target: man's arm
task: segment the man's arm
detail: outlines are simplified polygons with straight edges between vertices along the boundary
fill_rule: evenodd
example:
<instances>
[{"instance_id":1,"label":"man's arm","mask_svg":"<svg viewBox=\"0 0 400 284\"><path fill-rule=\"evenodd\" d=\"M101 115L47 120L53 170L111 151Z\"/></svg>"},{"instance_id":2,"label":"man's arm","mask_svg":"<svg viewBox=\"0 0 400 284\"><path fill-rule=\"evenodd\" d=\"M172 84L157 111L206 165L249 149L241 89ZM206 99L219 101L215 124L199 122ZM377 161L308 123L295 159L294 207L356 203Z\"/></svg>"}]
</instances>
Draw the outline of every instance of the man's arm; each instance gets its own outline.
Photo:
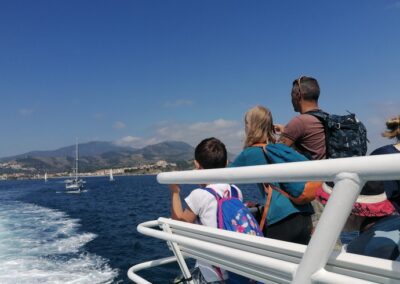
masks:
<instances>
[{"instance_id":1,"label":"man's arm","mask_svg":"<svg viewBox=\"0 0 400 284\"><path fill-rule=\"evenodd\" d=\"M285 137L283 133L285 132L285 126L281 124L274 124L274 127L275 133L279 135L279 137L278 142L281 143L285 144L290 147L294 144L294 141L287 137Z\"/></svg>"},{"instance_id":2,"label":"man's arm","mask_svg":"<svg viewBox=\"0 0 400 284\"><path fill-rule=\"evenodd\" d=\"M180 190L179 186L175 184L171 184L170 186L169 184L171 195L171 202L172 200L171 209L171 215L174 220L184 221L185 222L194 223L197 218L197 215L189 208L185 208L187 209L183 210L180 196Z\"/></svg>"}]
</instances>

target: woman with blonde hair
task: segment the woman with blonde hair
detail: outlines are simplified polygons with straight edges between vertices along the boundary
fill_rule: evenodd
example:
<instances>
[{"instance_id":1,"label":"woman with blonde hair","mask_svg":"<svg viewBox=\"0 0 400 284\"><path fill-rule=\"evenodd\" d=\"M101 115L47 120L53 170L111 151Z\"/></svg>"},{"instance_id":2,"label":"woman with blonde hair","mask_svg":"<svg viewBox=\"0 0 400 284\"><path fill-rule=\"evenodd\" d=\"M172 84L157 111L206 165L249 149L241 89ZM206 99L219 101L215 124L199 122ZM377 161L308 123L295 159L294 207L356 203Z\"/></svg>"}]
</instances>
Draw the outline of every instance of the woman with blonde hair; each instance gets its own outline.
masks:
<instances>
[{"instance_id":1,"label":"woman with blonde hair","mask_svg":"<svg viewBox=\"0 0 400 284\"><path fill-rule=\"evenodd\" d=\"M397 143L395 144L384 146L378 149L380 149L387 148L387 152L390 153L400 153L400 115L392 118L387 121L386 122L387 130L381 134L383 135L381 136L391 139L396 139L397 141L396 140ZM378 150L377 148L374 152Z\"/></svg>"},{"instance_id":2,"label":"woman with blonde hair","mask_svg":"<svg viewBox=\"0 0 400 284\"><path fill-rule=\"evenodd\" d=\"M262 106L258 105L249 110L245 115L245 135L244 149L258 143L274 143L276 142L272 116L271 112L266 108Z\"/></svg>"},{"instance_id":3,"label":"woman with blonde hair","mask_svg":"<svg viewBox=\"0 0 400 284\"><path fill-rule=\"evenodd\" d=\"M310 204L300 205L294 204L287 196L276 190L267 191L265 184L257 184L263 197L263 204L269 205L269 209L264 223L259 225L264 226L263 231L265 237L303 244L308 244L310 238L312 227L311 216L314 212ZM272 115L269 109L259 105L246 112L244 121L245 123L245 136L244 149L229 166L232 167L263 165L270 163L267 155L268 151L276 149L283 150L289 152L295 152L293 149L283 144L275 144L276 140ZM292 154L301 156L305 161L306 158L296 152ZM279 186L279 184L274 185Z\"/></svg>"}]
</instances>

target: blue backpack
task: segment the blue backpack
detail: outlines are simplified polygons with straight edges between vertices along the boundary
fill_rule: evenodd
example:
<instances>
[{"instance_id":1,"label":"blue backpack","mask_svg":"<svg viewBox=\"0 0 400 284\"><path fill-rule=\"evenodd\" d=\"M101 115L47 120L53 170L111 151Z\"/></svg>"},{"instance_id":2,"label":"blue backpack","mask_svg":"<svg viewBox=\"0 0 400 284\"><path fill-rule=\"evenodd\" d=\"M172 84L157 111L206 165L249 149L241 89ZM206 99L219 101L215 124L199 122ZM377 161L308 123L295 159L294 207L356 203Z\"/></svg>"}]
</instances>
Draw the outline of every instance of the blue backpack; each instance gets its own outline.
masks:
<instances>
[{"instance_id":1,"label":"blue backpack","mask_svg":"<svg viewBox=\"0 0 400 284\"><path fill-rule=\"evenodd\" d=\"M211 188L202 188L211 194L216 198L218 204L217 211L217 220L218 228L241 233L259 236L264 236L258 224L254 217L250 211L239 198L238 190L232 186L230 188L231 196L225 197L221 197L216 191ZM254 281L247 278L231 272L228 272L229 278L224 282L230 284L251 283L255 283ZM222 274L219 268L216 269L218 273L222 278Z\"/></svg>"},{"instance_id":2,"label":"blue backpack","mask_svg":"<svg viewBox=\"0 0 400 284\"><path fill-rule=\"evenodd\" d=\"M216 199L218 204L217 211L217 220L218 228L236 232L248 234L252 235L263 236L262 232L259 228L259 226L257 222L253 216L250 211L239 198L239 195L237 189L231 185L230 191L232 196L225 197L221 197L216 191L211 188L202 188L213 195Z\"/></svg>"},{"instance_id":3,"label":"blue backpack","mask_svg":"<svg viewBox=\"0 0 400 284\"><path fill-rule=\"evenodd\" d=\"M322 182L316 181L311 182L287 182L281 183L277 186L271 183L271 188L279 192L283 195L290 199L294 204L301 205L307 204L315 199L315 195L318 189L322 186ZM264 146L266 144L255 144L257 147L263 146L263 152L266 159L269 164L274 164L305 161L309 161L306 157L296 151L292 148L286 145L281 143L271 144Z\"/></svg>"}]
</instances>

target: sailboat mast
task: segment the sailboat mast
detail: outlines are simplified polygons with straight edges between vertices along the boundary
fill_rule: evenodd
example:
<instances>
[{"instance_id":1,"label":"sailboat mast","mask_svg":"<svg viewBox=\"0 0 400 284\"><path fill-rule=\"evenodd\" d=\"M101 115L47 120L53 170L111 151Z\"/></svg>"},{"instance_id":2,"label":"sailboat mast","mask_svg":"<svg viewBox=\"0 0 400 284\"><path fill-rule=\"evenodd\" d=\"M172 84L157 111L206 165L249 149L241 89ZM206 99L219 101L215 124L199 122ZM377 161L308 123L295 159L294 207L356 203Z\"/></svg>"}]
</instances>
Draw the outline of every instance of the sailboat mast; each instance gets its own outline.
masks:
<instances>
[{"instance_id":1,"label":"sailboat mast","mask_svg":"<svg viewBox=\"0 0 400 284\"><path fill-rule=\"evenodd\" d=\"M76 139L76 161L75 170L76 168L75 175L76 173L75 177L77 181L78 177L78 142Z\"/></svg>"}]
</instances>

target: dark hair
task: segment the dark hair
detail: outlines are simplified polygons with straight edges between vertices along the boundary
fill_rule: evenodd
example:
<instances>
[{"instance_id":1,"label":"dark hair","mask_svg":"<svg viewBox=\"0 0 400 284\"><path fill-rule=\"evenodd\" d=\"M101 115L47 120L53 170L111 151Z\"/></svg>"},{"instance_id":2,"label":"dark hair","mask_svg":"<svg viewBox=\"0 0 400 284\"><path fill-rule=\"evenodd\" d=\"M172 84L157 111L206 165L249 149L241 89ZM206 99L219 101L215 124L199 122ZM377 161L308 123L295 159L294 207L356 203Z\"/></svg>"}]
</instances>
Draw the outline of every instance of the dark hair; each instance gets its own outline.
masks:
<instances>
[{"instance_id":1,"label":"dark hair","mask_svg":"<svg viewBox=\"0 0 400 284\"><path fill-rule=\"evenodd\" d=\"M320 93L320 88L318 83L316 79L311 77L305 76L301 76L301 77L293 81L292 92L300 92L301 95L304 100L309 100L318 101L318 100Z\"/></svg>"},{"instance_id":2,"label":"dark hair","mask_svg":"<svg viewBox=\"0 0 400 284\"><path fill-rule=\"evenodd\" d=\"M213 137L202 140L196 147L195 150L195 159L200 165L204 169L222 168L226 167L227 159L227 153L225 145L219 140Z\"/></svg>"}]
</instances>

